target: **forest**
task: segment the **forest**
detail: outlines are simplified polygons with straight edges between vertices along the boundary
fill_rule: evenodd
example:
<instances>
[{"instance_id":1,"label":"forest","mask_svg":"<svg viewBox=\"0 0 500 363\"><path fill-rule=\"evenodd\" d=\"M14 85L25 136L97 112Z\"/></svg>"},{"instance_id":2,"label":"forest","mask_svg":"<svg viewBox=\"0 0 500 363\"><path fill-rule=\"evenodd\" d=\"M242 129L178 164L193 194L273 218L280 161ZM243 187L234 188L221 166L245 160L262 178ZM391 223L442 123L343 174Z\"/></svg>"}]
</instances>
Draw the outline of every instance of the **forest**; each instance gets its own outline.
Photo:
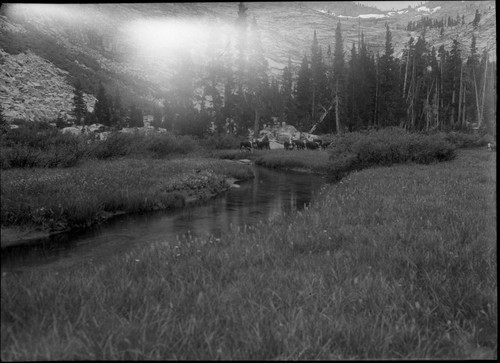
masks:
<instances>
[{"instance_id":1,"label":"forest","mask_svg":"<svg viewBox=\"0 0 500 363\"><path fill-rule=\"evenodd\" d=\"M441 46L437 49L425 40L426 27L439 26L444 28L445 21L432 21L424 17L421 21L408 24L409 29L422 29L419 37L409 39L400 58L394 55L391 30L386 23L385 46L382 54L371 52L361 31L357 45L354 41L349 51L345 52L341 23L337 23L334 40L325 51L318 42L315 30L309 53L305 53L299 68L293 67L291 58L279 77L269 76L269 71L256 18L251 19L244 4L239 2L235 53L224 47L223 41L214 34L207 46L208 61L201 69L196 68L187 51L181 58L167 94L163 94L164 106L143 111L154 115L154 127L163 127L176 133L202 136L212 133L233 133L241 136L275 122L285 122L304 132L327 133L339 133L375 127L399 126L411 131L471 131L475 128L494 135L496 108L496 62L491 60L487 51L480 52L476 45L480 16L478 11L472 23L476 30L469 45L462 44L459 39L454 39L450 49ZM87 122L97 122L110 126L142 126L140 119L141 110L134 105L124 112L117 90L113 98L100 86L95 111L87 117ZM448 27L465 21L457 15L456 24L448 18ZM76 115L86 112L80 109Z\"/></svg>"}]
</instances>

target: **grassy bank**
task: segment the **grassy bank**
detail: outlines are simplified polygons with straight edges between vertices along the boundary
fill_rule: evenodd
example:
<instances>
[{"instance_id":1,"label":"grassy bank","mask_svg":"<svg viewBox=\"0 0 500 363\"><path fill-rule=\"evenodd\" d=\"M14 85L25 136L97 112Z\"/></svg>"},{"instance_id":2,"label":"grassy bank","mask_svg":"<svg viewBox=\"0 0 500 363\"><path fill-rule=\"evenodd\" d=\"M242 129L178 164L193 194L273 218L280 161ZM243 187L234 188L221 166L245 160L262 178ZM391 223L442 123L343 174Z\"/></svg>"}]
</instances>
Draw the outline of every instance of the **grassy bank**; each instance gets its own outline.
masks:
<instances>
[{"instance_id":1,"label":"grassy bank","mask_svg":"<svg viewBox=\"0 0 500 363\"><path fill-rule=\"evenodd\" d=\"M227 178L234 178L242 180L253 178L253 172L248 166L225 160L186 157L173 160L143 159L90 160L71 168L21 168L3 170L1 181L1 213L2 227L20 226L40 229L46 231L56 231L71 228L88 226L119 212L139 212L151 210L173 208L183 206L187 200L207 198L228 188Z\"/></svg>"},{"instance_id":2,"label":"grassy bank","mask_svg":"<svg viewBox=\"0 0 500 363\"><path fill-rule=\"evenodd\" d=\"M327 186L309 209L251 228L235 230L219 239L198 240L187 235L176 241L166 241L113 258L103 266L89 262L56 271L44 269L1 277L1 360L118 359L213 359L492 358L497 358L496 154L480 150L460 150L454 161L427 165L416 164L374 168L352 173L339 183Z\"/></svg>"}]
</instances>

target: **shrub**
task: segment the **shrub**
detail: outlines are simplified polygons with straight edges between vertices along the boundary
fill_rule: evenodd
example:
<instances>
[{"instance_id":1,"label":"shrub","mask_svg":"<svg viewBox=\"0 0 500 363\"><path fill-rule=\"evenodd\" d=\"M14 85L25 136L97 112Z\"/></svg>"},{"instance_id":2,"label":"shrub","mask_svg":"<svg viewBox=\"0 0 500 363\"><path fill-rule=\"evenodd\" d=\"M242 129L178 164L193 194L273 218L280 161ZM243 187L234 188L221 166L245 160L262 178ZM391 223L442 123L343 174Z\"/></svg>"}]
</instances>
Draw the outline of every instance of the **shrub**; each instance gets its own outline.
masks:
<instances>
[{"instance_id":1,"label":"shrub","mask_svg":"<svg viewBox=\"0 0 500 363\"><path fill-rule=\"evenodd\" d=\"M239 148L241 140L233 134L217 134L208 137L201 142L203 146L208 149L214 149L218 150L225 149L235 149Z\"/></svg>"},{"instance_id":2,"label":"shrub","mask_svg":"<svg viewBox=\"0 0 500 363\"><path fill-rule=\"evenodd\" d=\"M446 133L440 133L439 135L444 138L444 139L458 148L467 148L480 146L480 136L476 134L472 134L458 131L453 131Z\"/></svg>"},{"instance_id":3,"label":"shrub","mask_svg":"<svg viewBox=\"0 0 500 363\"><path fill-rule=\"evenodd\" d=\"M87 148L87 156L91 158L102 159L108 159L108 158L125 156L129 154L130 146L132 145L135 135L120 133L111 133L106 140L102 141L92 142Z\"/></svg>"},{"instance_id":4,"label":"shrub","mask_svg":"<svg viewBox=\"0 0 500 363\"><path fill-rule=\"evenodd\" d=\"M14 167L69 167L77 164L84 154L84 143L81 137L69 134L60 134L57 129L45 123L32 122L26 123L16 129L9 130L2 135L0 145L2 150L1 155L1 168L4 169Z\"/></svg>"},{"instance_id":5,"label":"shrub","mask_svg":"<svg viewBox=\"0 0 500 363\"><path fill-rule=\"evenodd\" d=\"M435 161L444 161L453 159L455 155L455 146L448 142L443 135L437 135L413 134L403 129L397 128L385 128L377 131L373 130L366 132L356 132L334 137L333 146L329 149L330 155L330 173L337 179L346 173L366 167L377 165L387 166L396 163L413 162L426 164Z\"/></svg>"}]
</instances>

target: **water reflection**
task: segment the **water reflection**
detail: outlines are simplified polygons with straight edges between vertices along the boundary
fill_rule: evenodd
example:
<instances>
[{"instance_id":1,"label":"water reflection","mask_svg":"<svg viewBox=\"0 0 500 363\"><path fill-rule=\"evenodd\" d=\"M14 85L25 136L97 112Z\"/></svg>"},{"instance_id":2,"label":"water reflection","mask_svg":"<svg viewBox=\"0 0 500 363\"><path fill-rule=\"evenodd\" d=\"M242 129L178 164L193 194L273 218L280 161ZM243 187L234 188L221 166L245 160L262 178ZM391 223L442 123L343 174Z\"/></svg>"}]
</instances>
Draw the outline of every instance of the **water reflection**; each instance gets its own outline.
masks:
<instances>
[{"instance_id":1,"label":"water reflection","mask_svg":"<svg viewBox=\"0 0 500 363\"><path fill-rule=\"evenodd\" d=\"M241 183L240 188L235 188L208 202L196 205L180 210L149 213L131 216L121 216L84 232L63 234L40 240L36 244L2 249L2 271L11 270L21 270L42 265L60 264L71 264L78 261L91 259L96 260L108 257L115 254L125 252L138 245L158 241L175 241L179 235L189 232L193 237L206 238L210 235L218 237L232 226L254 225L263 220L272 220L280 215L289 213L294 210L300 210L310 203L313 196L326 181L321 177L314 175L283 173L255 166L255 180Z\"/></svg>"}]
</instances>

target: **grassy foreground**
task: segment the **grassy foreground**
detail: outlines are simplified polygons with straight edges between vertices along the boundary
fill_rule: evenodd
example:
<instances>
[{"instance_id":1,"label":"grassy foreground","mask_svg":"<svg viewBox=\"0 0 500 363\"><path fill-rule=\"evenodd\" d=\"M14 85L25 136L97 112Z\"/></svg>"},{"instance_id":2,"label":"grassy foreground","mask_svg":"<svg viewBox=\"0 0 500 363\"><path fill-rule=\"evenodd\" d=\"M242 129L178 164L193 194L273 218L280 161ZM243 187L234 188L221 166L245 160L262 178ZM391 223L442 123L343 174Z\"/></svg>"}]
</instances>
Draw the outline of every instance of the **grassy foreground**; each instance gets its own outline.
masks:
<instances>
[{"instance_id":1,"label":"grassy foreground","mask_svg":"<svg viewBox=\"0 0 500 363\"><path fill-rule=\"evenodd\" d=\"M233 231L220 239L199 240L187 235L176 241L166 241L114 257L104 265L85 262L74 267L3 275L1 283L1 360L124 359L219 359L492 358L497 358L496 154L482 150L460 150L454 161L428 165L409 164L368 169L353 173L337 184L326 186L318 200L308 209L256 227Z\"/></svg>"},{"instance_id":2,"label":"grassy foreground","mask_svg":"<svg viewBox=\"0 0 500 363\"><path fill-rule=\"evenodd\" d=\"M56 231L71 228L89 226L115 213L124 212L138 212L184 206L187 201L194 199L205 199L228 188L227 179L232 178L245 180L253 177L253 172L250 167L231 161L205 158L186 157L170 160L124 158L115 160L88 160L81 165L70 168L44 168L8 169L2 171L1 186L1 215L2 227L19 226L25 228L35 228L45 231Z\"/></svg>"}]
</instances>

